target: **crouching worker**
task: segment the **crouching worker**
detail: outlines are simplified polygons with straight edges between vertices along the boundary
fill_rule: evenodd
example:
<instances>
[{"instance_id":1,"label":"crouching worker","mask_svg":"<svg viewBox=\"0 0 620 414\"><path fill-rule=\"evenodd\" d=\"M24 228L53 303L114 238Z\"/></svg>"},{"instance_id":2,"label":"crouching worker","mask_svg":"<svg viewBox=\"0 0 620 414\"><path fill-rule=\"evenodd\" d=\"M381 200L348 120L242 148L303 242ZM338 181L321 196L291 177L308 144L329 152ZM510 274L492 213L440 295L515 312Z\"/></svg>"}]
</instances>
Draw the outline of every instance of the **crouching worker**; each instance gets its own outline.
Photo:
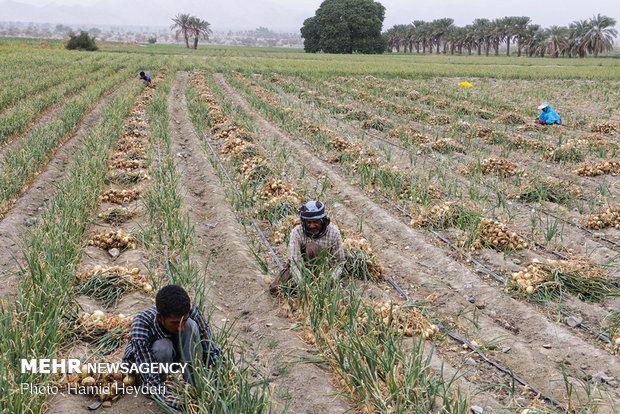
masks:
<instances>
[{"instance_id":1,"label":"crouching worker","mask_svg":"<svg viewBox=\"0 0 620 414\"><path fill-rule=\"evenodd\" d=\"M210 367L214 366L222 353L212 341L210 328L197 306L192 303L187 293L182 287L175 285L168 285L159 290L156 296L156 304L144 310L135 317L131 326L130 338L122 361L131 364L150 366L157 363L168 364L175 362L188 364L183 373L183 380L192 382L193 378L191 365L192 361L200 361ZM165 387L166 374L157 372L139 374L143 385L154 391L148 396L159 400L171 407L176 409L183 405L179 397Z\"/></svg>"},{"instance_id":2,"label":"crouching worker","mask_svg":"<svg viewBox=\"0 0 620 414\"><path fill-rule=\"evenodd\" d=\"M339 280L344 266L345 258L341 234L335 226L330 224L330 220L326 213L324 204L318 201L310 201L300 208L301 224L296 226L291 232L289 240L289 262L287 266L270 285L270 293L277 293L280 286L290 279L296 284L301 284L301 268L304 264L318 257L322 252L326 252L334 269L332 275L335 283Z\"/></svg>"},{"instance_id":3,"label":"crouching worker","mask_svg":"<svg viewBox=\"0 0 620 414\"><path fill-rule=\"evenodd\" d=\"M544 125L556 124L561 125L561 119L558 113L554 110L550 106L549 102L544 102L537 108L542 111L538 119L538 123Z\"/></svg>"},{"instance_id":4,"label":"crouching worker","mask_svg":"<svg viewBox=\"0 0 620 414\"><path fill-rule=\"evenodd\" d=\"M145 86L147 86L147 87L151 85L151 78L142 71L142 72L139 73L140 79L145 81Z\"/></svg>"}]
</instances>

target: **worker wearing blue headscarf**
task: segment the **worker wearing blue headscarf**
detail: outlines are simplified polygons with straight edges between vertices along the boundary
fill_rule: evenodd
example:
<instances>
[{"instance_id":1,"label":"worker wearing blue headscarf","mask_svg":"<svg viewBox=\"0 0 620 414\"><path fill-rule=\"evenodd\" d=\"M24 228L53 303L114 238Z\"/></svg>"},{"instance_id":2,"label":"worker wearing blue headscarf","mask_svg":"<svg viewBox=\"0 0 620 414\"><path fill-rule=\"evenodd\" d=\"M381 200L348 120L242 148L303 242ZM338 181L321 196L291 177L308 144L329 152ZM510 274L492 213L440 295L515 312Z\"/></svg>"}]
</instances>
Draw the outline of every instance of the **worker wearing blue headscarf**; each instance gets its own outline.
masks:
<instances>
[{"instance_id":1,"label":"worker wearing blue headscarf","mask_svg":"<svg viewBox=\"0 0 620 414\"><path fill-rule=\"evenodd\" d=\"M549 102L544 102L537 108L542 111L539 117L538 123L545 125L554 124L561 125L561 119L558 113L554 110L550 106Z\"/></svg>"}]
</instances>

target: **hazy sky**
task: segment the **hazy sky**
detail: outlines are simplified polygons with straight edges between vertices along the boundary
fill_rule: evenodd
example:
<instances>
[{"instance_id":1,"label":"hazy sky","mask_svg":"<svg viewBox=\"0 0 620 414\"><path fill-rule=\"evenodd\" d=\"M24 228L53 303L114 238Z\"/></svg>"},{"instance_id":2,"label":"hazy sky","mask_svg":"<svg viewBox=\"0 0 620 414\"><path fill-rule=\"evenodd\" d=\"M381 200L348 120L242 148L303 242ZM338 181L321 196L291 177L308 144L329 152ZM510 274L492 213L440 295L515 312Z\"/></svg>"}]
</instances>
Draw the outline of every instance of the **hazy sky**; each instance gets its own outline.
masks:
<instances>
[{"instance_id":1,"label":"hazy sky","mask_svg":"<svg viewBox=\"0 0 620 414\"><path fill-rule=\"evenodd\" d=\"M106 13L101 13L101 19L109 20L111 15L117 14L124 24L128 17L123 11L135 17L136 24L166 25L170 23L171 13L184 12L195 14L211 22L214 30L229 28L244 28L251 29L261 26L279 30L297 31L305 18L312 16L322 0L240 0L236 1L206 0L76 0L10 0L16 2L40 7L48 5L93 7ZM512 0L508 1L476 0L463 1L459 0L424 0L418 1L396 0L380 0L386 8L385 30L395 24L408 23L415 19L428 20L451 16L459 26L471 23L474 18L480 17L493 18L514 15L525 15L530 17L534 23L547 27L554 25L566 25L574 20L588 18L598 13L620 20L620 0L600 0L592 3L582 0ZM6 0L0 0L0 21L4 10L12 4ZM115 21L101 21L100 24L115 24ZM133 14L137 10L143 10L144 14Z\"/></svg>"}]
</instances>

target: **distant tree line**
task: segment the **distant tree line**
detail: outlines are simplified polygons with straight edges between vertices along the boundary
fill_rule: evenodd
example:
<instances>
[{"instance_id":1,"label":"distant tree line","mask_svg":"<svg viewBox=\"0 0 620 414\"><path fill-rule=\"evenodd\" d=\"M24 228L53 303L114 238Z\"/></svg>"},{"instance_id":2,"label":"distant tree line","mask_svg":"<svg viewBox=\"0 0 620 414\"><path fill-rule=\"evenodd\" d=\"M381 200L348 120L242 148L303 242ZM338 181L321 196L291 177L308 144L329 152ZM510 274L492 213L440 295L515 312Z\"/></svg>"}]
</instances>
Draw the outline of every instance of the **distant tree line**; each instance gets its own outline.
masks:
<instances>
[{"instance_id":1,"label":"distant tree line","mask_svg":"<svg viewBox=\"0 0 620 414\"><path fill-rule=\"evenodd\" d=\"M574 21L567 26L553 26L546 28L531 23L530 18L525 16L515 16L496 19L475 19L472 24L461 27L455 26L452 18L437 19L430 22L417 20L410 24L395 25L383 34L387 41L387 50L399 52L433 53L433 48L438 55L441 49L442 53L461 54L466 50L469 55L473 53L489 55L491 48L495 56L499 55L500 46L505 44L507 57L511 55L511 45L517 47L517 55L536 56L543 57L548 54L553 58L560 56L577 57L583 58L591 53L597 58L600 52L612 51L617 32L614 28L616 23L615 19L599 14L590 19Z\"/></svg>"},{"instance_id":2,"label":"distant tree line","mask_svg":"<svg viewBox=\"0 0 620 414\"><path fill-rule=\"evenodd\" d=\"M209 22L188 14L179 14L173 18L173 25L171 25L171 30L175 30L175 36L178 41L179 36L183 36L187 48L190 48L189 41L191 37L193 40L193 48L197 50L198 43L200 39L209 40L209 37L212 33Z\"/></svg>"}]
</instances>

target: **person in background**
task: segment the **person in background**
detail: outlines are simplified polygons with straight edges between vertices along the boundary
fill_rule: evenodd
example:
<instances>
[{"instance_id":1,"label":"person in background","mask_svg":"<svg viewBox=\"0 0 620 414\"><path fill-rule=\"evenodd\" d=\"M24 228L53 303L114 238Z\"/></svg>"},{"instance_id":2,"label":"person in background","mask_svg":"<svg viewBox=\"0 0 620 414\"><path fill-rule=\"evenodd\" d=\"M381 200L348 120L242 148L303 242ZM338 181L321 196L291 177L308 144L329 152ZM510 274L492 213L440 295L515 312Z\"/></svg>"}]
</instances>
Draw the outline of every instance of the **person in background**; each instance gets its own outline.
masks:
<instances>
[{"instance_id":1,"label":"person in background","mask_svg":"<svg viewBox=\"0 0 620 414\"><path fill-rule=\"evenodd\" d=\"M142 71L142 72L139 73L140 79L145 81L145 85L148 86L152 85L151 84L151 78Z\"/></svg>"},{"instance_id":2,"label":"person in background","mask_svg":"<svg viewBox=\"0 0 620 414\"><path fill-rule=\"evenodd\" d=\"M537 108L542 111L538 119L538 123L544 125L556 124L561 125L561 119L558 113L554 110L550 106L549 102L544 102Z\"/></svg>"},{"instance_id":3,"label":"person in background","mask_svg":"<svg viewBox=\"0 0 620 414\"><path fill-rule=\"evenodd\" d=\"M191 302L188 294L182 287L175 285L168 285L158 291L156 297L156 304L144 310L135 317L131 325L130 339L126 347L123 362L136 365L158 363L186 362L190 364L183 374L184 381L192 381L191 362L198 359L211 368L215 366L222 353L213 342L210 328L197 306ZM166 375L157 373L140 373L142 384L157 390L164 390L159 394L150 394L150 396L159 399L169 406L176 409L180 408L182 404L179 397L168 390L165 386Z\"/></svg>"},{"instance_id":4,"label":"person in background","mask_svg":"<svg viewBox=\"0 0 620 414\"><path fill-rule=\"evenodd\" d=\"M334 281L338 281L341 275L344 266L345 258L341 234L337 227L331 224L329 218L326 213L324 204L319 201L310 201L300 208L301 224L296 226L291 232L289 240L289 262L287 266L270 285L270 293L277 293L281 285L291 278L295 284L301 283L301 267L307 262L319 256L322 251L326 251L334 270L332 274Z\"/></svg>"}]
</instances>

